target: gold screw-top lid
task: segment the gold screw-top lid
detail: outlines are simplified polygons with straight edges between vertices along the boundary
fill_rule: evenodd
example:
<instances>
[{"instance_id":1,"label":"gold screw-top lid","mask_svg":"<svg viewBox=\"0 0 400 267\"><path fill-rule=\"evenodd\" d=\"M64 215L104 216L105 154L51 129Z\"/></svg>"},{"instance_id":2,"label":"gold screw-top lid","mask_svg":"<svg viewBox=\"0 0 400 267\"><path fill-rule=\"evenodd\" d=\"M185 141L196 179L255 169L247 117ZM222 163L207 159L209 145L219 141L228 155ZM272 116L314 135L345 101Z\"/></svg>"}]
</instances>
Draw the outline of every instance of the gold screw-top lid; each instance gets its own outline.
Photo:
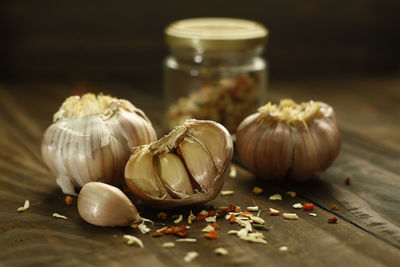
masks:
<instances>
[{"instance_id":1,"label":"gold screw-top lid","mask_svg":"<svg viewBox=\"0 0 400 267\"><path fill-rule=\"evenodd\" d=\"M268 31L264 26L256 22L248 20L231 18L193 18L174 22L167 27L165 31L167 44L172 47L180 47L193 48L197 50L216 49L226 50L235 49L244 49L258 46L265 45Z\"/></svg>"}]
</instances>

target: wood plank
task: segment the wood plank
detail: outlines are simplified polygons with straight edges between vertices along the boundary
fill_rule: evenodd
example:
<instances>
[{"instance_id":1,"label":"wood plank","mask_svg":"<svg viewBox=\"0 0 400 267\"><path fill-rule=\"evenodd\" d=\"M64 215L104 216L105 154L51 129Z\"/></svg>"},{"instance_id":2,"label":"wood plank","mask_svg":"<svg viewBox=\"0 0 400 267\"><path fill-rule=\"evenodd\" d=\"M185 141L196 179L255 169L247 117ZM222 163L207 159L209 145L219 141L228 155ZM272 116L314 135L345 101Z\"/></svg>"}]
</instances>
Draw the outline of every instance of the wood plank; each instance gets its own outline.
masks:
<instances>
[{"instance_id":1,"label":"wood plank","mask_svg":"<svg viewBox=\"0 0 400 267\"><path fill-rule=\"evenodd\" d=\"M269 231L263 233L268 241L267 245L246 243L226 232L231 229L239 229L238 225L232 225L224 219L217 220L221 227L218 240L206 240L201 232L206 222L194 222L188 236L198 238L198 242L193 244L177 243L175 248L169 249L162 248L162 243L176 240L171 236L154 238L129 227L102 228L89 225L79 218L76 208L76 198L73 205L66 206L64 198L52 175L46 171L39 157L40 132L50 123L52 115L64 97L70 93L70 87L52 85L34 90L4 90L0 90L0 117L2 123L0 145L2 149L0 156L0 263L6 266L35 265L94 265L109 266L122 265L187 266L183 259L186 253L193 250L200 253L200 257L194 260L190 266L252 265L291 266L335 266L340 264L347 266L397 266L400 262L398 242L398 213L393 212L398 205L398 181L399 172L396 166L396 151L385 153L379 143L367 144L353 131L343 133L343 146L339 158L321 179L316 179L304 184L284 184L260 181L238 166L238 176L227 180L224 189L236 191L233 196L220 196L206 206L168 210L169 220L161 221L156 218L157 210L138 205L141 215L156 221L156 228L172 223L171 215L179 214L188 215L191 208L195 213L202 208L224 206L234 204L243 207L258 205L262 210L261 217L265 219ZM154 103L148 95L116 86L112 94L137 100L147 109L154 108ZM266 212L270 206L284 212L295 212L300 216L297 221L284 220L281 216L271 217ZM293 203L315 201L317 217L308 216L308 212L292 209ZM145 249L127 246L122 238L123 234L131 234L143 239ZM213 250L218 247L229 249L230 255L225 257L215 256ZM15 210L22 205L26 198L31 201L31 208L22 214ZM264 193L256 197L250 192L254 186L264 187ZM280 192L284 197L282 201L269 201L268 196ZM54 211L67 216L68 220L56 219L51 216ZM284 194L288 190L296 190L299 197L291 198ZM337 224L328 224L326 219L336 216L340 219ZM341 210L332 212L329 207L333 202L340 205ZM349 187L342 182L347 175L353 179ZM289 252L279 251L280 246L288 246ZM152 117L161 115L153 110ZM3 151L15 151L8 154Z\"/></svg>"}]
</instances>

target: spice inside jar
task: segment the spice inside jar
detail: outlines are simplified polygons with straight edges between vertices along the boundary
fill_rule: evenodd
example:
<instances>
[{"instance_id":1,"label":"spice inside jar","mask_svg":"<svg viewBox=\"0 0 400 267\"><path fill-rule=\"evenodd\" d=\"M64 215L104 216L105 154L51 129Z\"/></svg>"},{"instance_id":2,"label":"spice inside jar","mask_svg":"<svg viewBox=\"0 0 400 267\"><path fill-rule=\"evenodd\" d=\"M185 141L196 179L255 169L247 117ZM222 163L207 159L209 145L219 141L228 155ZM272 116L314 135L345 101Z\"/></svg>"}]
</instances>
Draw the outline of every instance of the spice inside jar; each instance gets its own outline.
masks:
<instances>
[{"instance_id":1,"label":"spice inside jar","mask_svg":"<svg viewBox=\"0 0 400 267\"><path fill-rule=\"evenodd\" d=\"M255 111L260 104L264 103L265 99L267 74L267 65L262 55L266 41L267 31L262 25L252 21L226 18L194 18L175 22L166 28L166 40L170 52L164 63L164 90L167 107L165 118L165 123L167 130L183 123L187 118L204 119L217 121L224 125L231 133L235 132L238 125L245 117Z\"/></svg>"}]
</instances>

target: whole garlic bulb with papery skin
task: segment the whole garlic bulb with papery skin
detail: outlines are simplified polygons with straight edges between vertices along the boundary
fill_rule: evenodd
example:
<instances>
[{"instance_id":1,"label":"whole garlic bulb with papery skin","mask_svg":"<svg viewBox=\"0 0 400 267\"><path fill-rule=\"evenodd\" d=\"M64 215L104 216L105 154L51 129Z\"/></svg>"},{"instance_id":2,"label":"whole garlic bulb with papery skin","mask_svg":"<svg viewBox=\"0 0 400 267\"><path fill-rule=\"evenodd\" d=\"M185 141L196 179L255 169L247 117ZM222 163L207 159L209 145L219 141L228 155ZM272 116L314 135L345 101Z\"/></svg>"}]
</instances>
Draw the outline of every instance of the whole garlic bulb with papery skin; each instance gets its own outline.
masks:
<instances>
[{"instance_id":1,"label":"whole garlic bulb with papery skin","mask_svg":"<svg viewBox=\"0 0 400 267\"><path fill-rule=\"evenodd\" d=\"M204 203L217 197L222 188L226 178L233 153L233 145L231 137L226 129L220 124L213 121L199 120L188 120L183 124L176 127L167 135L155 142L139 147L130 158L125 168L125 180L130 190L146 204L159 208L171 208Z\"/></svg>"},{"instance_id":2,"label":"whole garlic bulb with papery skin","mask_svg":"<svg viewBox=\"0 0 400 267\"><path fill-rule=\"evenodd\" d=\"M41 146L41 153L46 164L57 177L57 183L65 194L75 195L74 186L81 187L88 182L99 181L118 186L123 180L123 170L133 147L149 143L157 139L153 126L144 113L133 105L129 101L99 94L98 96L89 93L82 96L72 96L66 99L59 110L54 115L54 123L48 127L44 134Z\"/></svg>"},{"instance_id":3,"label":"whole garlic bulb with papery skin","mask_svg":"<svg viewBox=\"0 0 400 267\"><path fill-rule=\"evenodd\" d=\"M324 103L311 101L299 104L289 99L282 99L279 105L267 104L259 109L257 113L251 115L241 122L236 133L236 140L237 150L245 166L256 174L266 179L277 179L290 178L297 181L307 180L315 174L323 171L328 168L338 155L340 148L341 140L337 125L334 111L332 107Z\"/></svg>"},{"instance_id":4,"label":"whole garlic bulb with papery skin","mask_svg":"<svg viewBox=\"0 0 400 267\"><path fill-rule=\"evenodd\" d=\"M147 220L140 217L136 208L124 193L116 187L99 182L90 182L85 184L81 190L78 197L78 211L82 219L91 224L99 226L125 226Z\"/></svg>"}]
</instances>

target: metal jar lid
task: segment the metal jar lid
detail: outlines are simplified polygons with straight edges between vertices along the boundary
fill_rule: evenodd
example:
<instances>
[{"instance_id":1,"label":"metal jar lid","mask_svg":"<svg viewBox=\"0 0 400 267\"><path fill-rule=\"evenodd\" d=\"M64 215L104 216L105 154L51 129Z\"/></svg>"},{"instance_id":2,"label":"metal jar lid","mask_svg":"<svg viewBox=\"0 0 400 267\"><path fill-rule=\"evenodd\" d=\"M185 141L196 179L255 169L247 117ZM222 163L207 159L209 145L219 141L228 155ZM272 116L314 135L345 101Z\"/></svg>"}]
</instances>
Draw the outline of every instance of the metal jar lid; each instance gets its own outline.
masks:
<instances>
[{"instance_id":1,"label":"metal jar lid","mask_svg":"<svg viewBox=\"0 0 400 267\"><path fill-rule=\"evenodd\" d=\"M166 40L167 44L171 47L193 48L197 50L201 50L214 49L221 50L244 49L265 45L268 31L264 26L256 22L248 20L231 18L194 18L177 21L171 24L165 29Z\"/></svg>"}]
</instances>

